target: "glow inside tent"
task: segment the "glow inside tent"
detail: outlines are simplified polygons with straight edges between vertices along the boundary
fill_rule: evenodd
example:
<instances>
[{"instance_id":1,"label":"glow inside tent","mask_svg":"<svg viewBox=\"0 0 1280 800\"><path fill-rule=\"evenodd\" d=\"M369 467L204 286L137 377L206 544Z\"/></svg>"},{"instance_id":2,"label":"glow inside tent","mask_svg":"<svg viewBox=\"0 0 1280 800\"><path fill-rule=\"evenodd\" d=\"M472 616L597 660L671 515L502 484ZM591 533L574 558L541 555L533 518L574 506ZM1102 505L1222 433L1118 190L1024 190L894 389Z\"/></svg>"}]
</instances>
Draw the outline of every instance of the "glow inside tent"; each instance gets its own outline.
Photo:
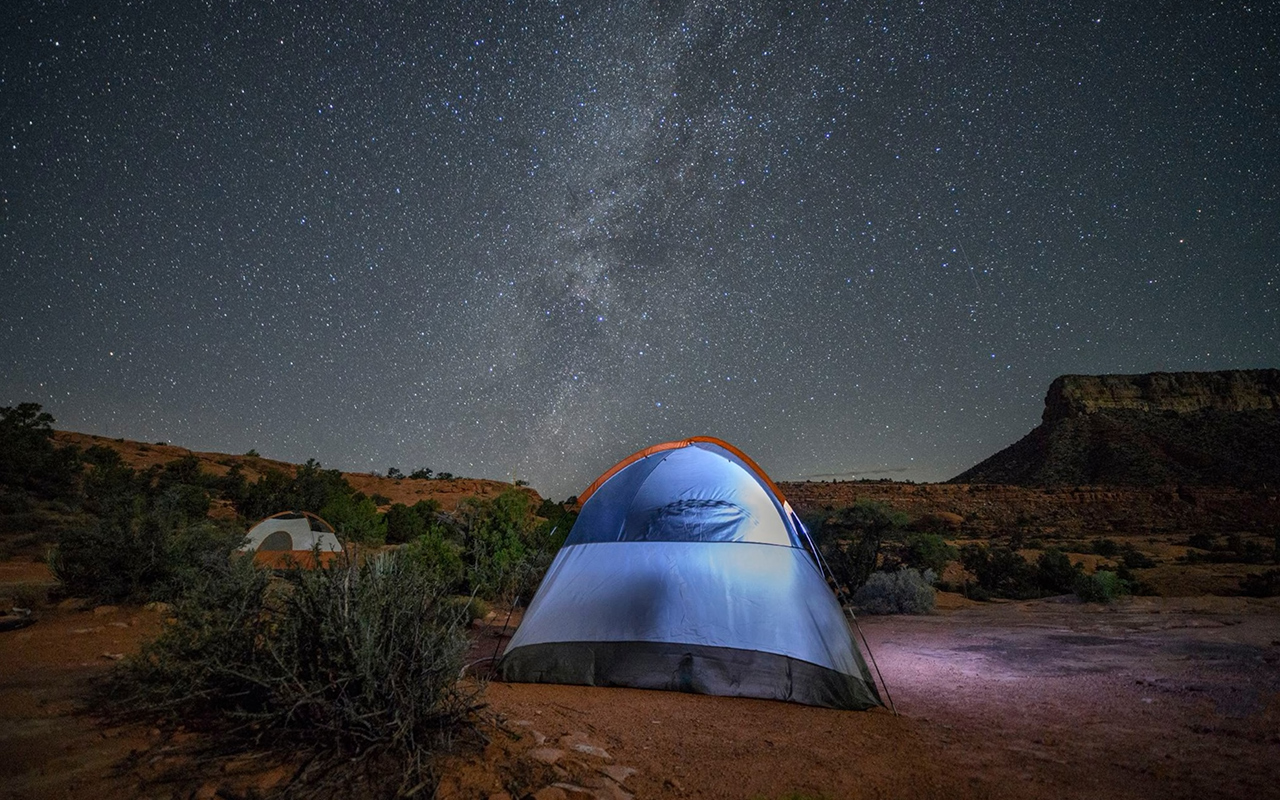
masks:
<instances>
[{"instance_id":1,"label":"glow inside tent","mask_svg":"<svg viewBox=\"0 0 1280 800\"><path fill-rule=\"evenodd\" d=\"M631 687L777 699L838 708L866 708L882 704L842 609L824 578L802 525L772 481L746 456L723 441L702 437L649 447L614 466L583 494L581 515L529 606L498 667L504 680Z\"/></svg>"}]
</instances>

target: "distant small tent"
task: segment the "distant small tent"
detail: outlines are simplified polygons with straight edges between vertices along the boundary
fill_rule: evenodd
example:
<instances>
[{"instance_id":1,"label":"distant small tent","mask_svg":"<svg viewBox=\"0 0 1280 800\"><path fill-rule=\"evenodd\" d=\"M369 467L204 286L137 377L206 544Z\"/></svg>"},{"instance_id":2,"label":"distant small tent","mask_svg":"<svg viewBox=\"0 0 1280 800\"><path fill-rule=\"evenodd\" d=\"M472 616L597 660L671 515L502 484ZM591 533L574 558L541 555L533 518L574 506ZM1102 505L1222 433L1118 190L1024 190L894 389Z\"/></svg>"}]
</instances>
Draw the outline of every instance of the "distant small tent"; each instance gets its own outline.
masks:
<instances>
[{"instance_id":1,"label":"distant small tent","mask_svg":"<svg viewBox=\"0 0 1280 800\"><path fill-rule=\"evenodd\" d=\"M619 686L774 699L845 709L863 709L883 704L838 601L827 584L807 533L778 488L754 462L729 444L714 438L700 437L652 446L622 460L583 493L581 514L529 606L500 663L500 674L507 681Z\"/></svg>"},{"instance_id":2,"label":"distant small tent","mask_svg":"<svg viewBox=\"0 0 1280 800\"><path fill-rule=\"evenodd\" d=\"M266 518L249 530L245 544L238 549L242 552L252 552L257 562L276 567L294 566L315 567L313 554L318 547L321 564L326 563L344 550L332 526L320 517L309 512L285 511Z\"/></svg>"}]
</instances>

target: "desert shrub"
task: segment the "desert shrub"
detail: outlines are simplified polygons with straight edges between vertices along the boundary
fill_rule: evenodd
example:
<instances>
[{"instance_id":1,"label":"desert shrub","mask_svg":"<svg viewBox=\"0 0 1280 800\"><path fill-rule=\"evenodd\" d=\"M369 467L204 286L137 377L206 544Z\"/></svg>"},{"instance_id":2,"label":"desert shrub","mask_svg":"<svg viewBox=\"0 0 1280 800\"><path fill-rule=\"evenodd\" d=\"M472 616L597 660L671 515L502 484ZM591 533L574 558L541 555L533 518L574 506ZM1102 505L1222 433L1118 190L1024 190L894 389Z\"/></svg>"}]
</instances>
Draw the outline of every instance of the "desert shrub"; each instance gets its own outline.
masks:
<instances>
[{"instance_id":1,"label":"desert shrub","mask_svg":"<svg viewBox=\"0 0 1280 800\"><path fill-rule=\"evenodd\" d=\"M463 499L454 515L453 532L447 537L461 545L465 576L464 591L492 600L512 601L518 598L530 599L568 533L568 529L534 514L529 495L513 487L491 500L474 497ZM572 524L573 514L561 514L560 521Z\"/></svg>"},{"instance_id":2,"label":"desert shrub","mask_svg":"<svg viewBox=\"0 0 1280 800\"><path fill-rule=\"evenodd\" d=\"M386 543L391 544L400 544L412 541L426 533L428 522L408 505L401 503L395 503L383 514L386 528Z\"/></svg>"},{"instance_id":3,"label":"desert shrub","mask_svg":"<svg viewBox=\"0 0 1280 800\"><path fill-rule=\"evenodd\" d=\"M1187 546L1205 550L1211 550L1215 548L1216 542L1213 536L1203 532L1197 532L1189 537L1186 543Z\"/></svg>"},{"instance_id":4,"label":"desert shrub","mask_svg":"<svg viewBox=\"0 0 1280 800\"><path fill-rule=\"evenodd\" d=\"M310 459L300 466L292 477L277 469L268 469L257 481L247 484L238 498L228 496L240 514L250 519L259 519L284 510L306 511L323 515L322 509L331 502L356 492L337 469L325 469L315 459Z\"/></svg>"},{"instance_id":5,"label":"desert shrub","mask_svg":"<svg viewBox=\"0 0 1280 800\"><path fill-rule=\"evenodd\" d=\"M464 561L470 592L491 599L513 599L533 581L537 565L531 562L532 551L529 539L535 528L535 521L528 495L510 488L492 500L473 497L464 499L459 505L457 515L463 531Z\"/></svg>"},{"instance_id":6,"label":"desert shrub","mask_svg":"<svg viewBox=\"0 0 1280 800\"><path fill-rule=\"evenodd\" d=\"M1208 546L1189 551L1178 560L1188 563L1229 563L1262 564L1275 560L1276 550L1274 545L1265 544L1255 539L1246 539L1239 533L1228 535L1222 543L1207 537L1201 539L1201 534L1194 535L1188 541L1190 547L1193 541ZM1209 552L1199 552L1205 549Z\"/></svg>"},{"instance_id":7,"label":"desert shrub","mask_svg":"<svg viewBox=\"0 0 1280 800\"><path fill-rule=\"evenodd\" d=\"M412 471L408 476L412 479L430 479L433 474L433 470L425 467L421 467Z\"/></svg>"},{"instance_id":8,"label":"desert shrub","mask_svg":"<svg viewBox=\"0 0 1280 800\"><path fill-rule=\"evenodd\" d=\"M1107 603L1130 592L1126 583L1114 572L1107 570L1099 570L1091 574L1081 574L1075 583L1074 591L1078 598L1085 602Z\"/></svg>"},{"instance_id":9,"label":"desert shrub","mask_svg":"<svg viewBox=\"0 0 1280 800\"><path fill-rule=\"evenodd\" d=\"M1021 599L1037 596L1036 570L1025 558L1010 548L999 546L990 548L984 545L973 544L960 547L960 559L965 570L974 575L977 586L981 591L976 593L966 585L966 594L974 599L986 599L993 596Z\"/></svg>"},{"instance_id":10,"label":"desert shrub","mask_svg":"<svg viewBox=\"0 0 1280 800\"><path fill-rule=\"evenodd\" d=\"M906 528L907 515L894 511L884 503L862 500L813 521L809 528L837 583L854 592L865 583L878 565L881 549L886 539Z\"/></svg>"},{"instance_id":11,"label":"desert shrub","mask_svg":"<svg viewBox=\"0 0 1280 800\"><path fill-rule=\"evenodd\" d=\"M21 403L15 407L0 407L0 486L26 491L45 499L74 497L81 466L79 450L74 447L58 447L54 444L52 423L56 420L36 403Z\"/></svg>"},{"instance_id":12,"label":"desert shrub","mask_svg":"<svg viewBox=\"0 0 1280 800\"><path fill-rule=\"evenodd\" d=\"M68 594L107 602L169 600L175 597L207 570L227 561L231 552L244 538L243 533L208 520L175 522L156 512L140 511L130 516L115 514L100 518L91 524L62 532L49 555L49 567Z\"/></svg>"},{"instance_id":13,"label":"desert shrub","mask_svg":"<svg viewBox=\"0 0 1280 800\"><path fill-rule=\"evenodd\" d=\"M934 533L910 533L897 549L896 557L900 565L922 571L928 570L940 575L949 563L957 559L959 555L958 549L947 542L941 535Z\"/></svg>"},{"instance_id":14,"label":"desert shrub","mask_svg":"<svg viewBox=\"0 0 1280 800\"><path fill-rule=\"evenodd\" d=\"M393 776L401 793L421 783L426 776L422 757L440 744L475 710L472 696L457 684L466 644L467 604L455 602L411 559L394 552L360 564L341 560L321 569L293 571L284 584L248 559L237 559L211 571L175 604L172 622L136 656L121 663L110 684L117 707L150 714L163 713L190 724L204 724L227 735L271 741L297 752L301 747L342 760L390 757L404 765L404 771Z\"/></svg>"},{"instance_id":15,"label":"desert shrub","mask_svg":"<svg viewBox=\"0 0 1280 800\"><path fill-rule=\"evenodd\" d=\"M1259 574L1249 574L1242 579L1240 584L1241 590L1246 596L1262 598L1280 596L1280 569L1272 569Z\"/></svg>"},{"instance_id":16,"label":"desert shrub","mask_svg":"<svg viewBox=\"0 0 1280 800\"><path fill-rule=\"evenodd\" d=\"M462 591L465 587L466 567L462 559L462 546L448 539L442 526L436 526L411 541L405 549L406 556L416 561L424 571L428 573L443 591L454 593Z\"/></svg>"},{"instance_id":17,"label":"desert shrub","mask_svg":"<svg viewBox=\"0 0 1280 800\"><path fill-rule=\"evenodd\" d=\"M1042 594L1051 595L1068 594L1074 590L1075 583L1084 570L1082 566L1072 562L1066 553L1051 548L1041 553L1036 562L1035 584Z\"/></svg>"},{"instance_id":18,"label":"desert shrub","mask_svg":"<svg viewBox=\"0 0 1280 800\"><path fill-rule=\"evenodd\" d=\"M170 599L181 591L195 576L214 562L224 560L243 539L243 531L206 519L211 502L204 487L184 481L199 480L198 464L193 472L190 461L169 472L159 467L139 473L115 459L96 454L95 464L83 474L83 508L91 517L58 533L57 543L49 555L50 567L69 593L110 602Z\"/></svg>"},{"instance_id":19,"label":"desert shrub","mask_svg":"<svg viewBox=\"0 0 1280 800\"><path fill-rule=\"evenodd\" d=\"M1089 552L1101 556L1109 558L1115 557L1120 551L1119 545L1113 540L1108 538L1096 538L1091 543Z\"/></svg>"},{"instance_id":20,"label":"desert shrub","mask_svg":"<svg viewBox=\"0 0 1280 800\"><path fill-rule=\"evenodd\" d=\"M319 515L331 524L344 541L368 544L382 544L386 538L386 522L383 516L378 513L377 507L372 499L359 492L352 493L335 493L320 510Z\"/></svg>"},{"instance_id":21,"label":"desert shrub","mask_svg":"<svg viewBox=\"0 0 1280 800\"><path fill-rule=\"evenodd\" d=\"M577 519L578 514L568 509L576 503L576 498L571 498L561 503L557 503L549 499L544 499L535 512L537 516L541 517L547 521L552 529L556 530L561 542L567 537Z\"/></svg>"},{"instance_id":22,"label":"desert shrub","mask_svg":"<svg viewBox=\"0 0 1280 800\"><path fill-rule=\"evenodd\" d=\"M1132 544L1126 543L1119 551L1119 557L1123 565L1127 569L1144 569L1153 567L1157 564L1153 559L1135 548Z\"/></svg>"},{"instance_id":23,"label":"desert shrub","mask_svg":"<svg viewBox=\"0 0 1280 800\"><path fill-rule=\"evenodd\" d=\"M936 595L933 585L935 574L930 570L921 571L913 568L902 568L895 571L878 571L871 574L866 582L853 596L853 604L866 614L927 614L934 610Z\"/></svg>"}]
</instances>

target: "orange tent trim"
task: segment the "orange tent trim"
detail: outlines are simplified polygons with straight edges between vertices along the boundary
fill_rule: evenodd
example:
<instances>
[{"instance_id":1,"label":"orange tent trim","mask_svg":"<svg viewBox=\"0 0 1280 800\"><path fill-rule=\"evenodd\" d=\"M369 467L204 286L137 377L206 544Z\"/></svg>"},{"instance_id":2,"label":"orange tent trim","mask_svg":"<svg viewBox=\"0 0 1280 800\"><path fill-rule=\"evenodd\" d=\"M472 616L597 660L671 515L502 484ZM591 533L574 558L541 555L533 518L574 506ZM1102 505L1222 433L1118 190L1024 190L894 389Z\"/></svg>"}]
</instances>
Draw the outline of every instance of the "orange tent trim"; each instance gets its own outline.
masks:
<instances>
[{"instance_id":1,"label":"orange tent trim","mask_svg":"<svg viewBox=\"0 0 1280 800\"><path fill-rule=\"evenodd\" d=\"M736 447L718 438L706 436L699 436L650 446L634 453L616 464L598 478L578 497L580 507L605 482L631 463L658 453L687 447L700 442L714 444L730 452L743 461L773 492L780 502L787 503L786 498L778 487L756 462Z\"/></svg>"}]
</instances>

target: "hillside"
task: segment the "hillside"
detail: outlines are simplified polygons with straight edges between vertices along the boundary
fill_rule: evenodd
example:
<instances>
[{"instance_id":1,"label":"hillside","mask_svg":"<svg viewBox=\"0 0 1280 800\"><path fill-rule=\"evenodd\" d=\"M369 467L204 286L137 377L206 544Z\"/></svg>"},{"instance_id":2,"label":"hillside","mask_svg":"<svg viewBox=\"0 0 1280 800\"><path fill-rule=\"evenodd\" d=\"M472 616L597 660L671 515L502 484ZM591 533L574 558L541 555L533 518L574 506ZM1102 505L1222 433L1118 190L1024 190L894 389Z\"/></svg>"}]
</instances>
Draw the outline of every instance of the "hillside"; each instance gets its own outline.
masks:
<instances>
[{"instance_id":1,"label":"hillside","mask_svg":"<svg viewBox=\"0 0 1280 800\"><path fill-rule=\"evenodd\" d=\"M1280 369L1209 372L1152 373L1143 375L1063 376L1054 380L1046 394L1042 423L1017 442L952 479L950 483L984 483L1028 486L1097 485L1155 486L1165 484L1248 487L1280 484Z\"/></svg>"},{"instance_id":2,"label":"hillside","mask_svg":"<svg viewBox=\"0 0 1280 800\"><path fill-rule=\"evenodd\" d=\"M55 431L54 438L59 445L74 445L82 449L100 445L117 451L126 465L139 470L168 463L182 457L193 456L199 461L201 471L223 476L235 465L239 465L247 480L253 481L274 469L291 476L297 471L296 464L255 456L194 451L171 444L150 444L67 431ZM513 487L510 483L483 479L461 478L445 480L435 479L389 478L368 473L343 472L343 476L353 488L369 496L380 495L390 500L384 507L394 503L413 504L420 500L436 500L444 511L453 511L461 500L467 497L492 498ZM542 497L532 488L521 487L531 498L534 507L541 503Z\"/></svg>"}]
</instances>

